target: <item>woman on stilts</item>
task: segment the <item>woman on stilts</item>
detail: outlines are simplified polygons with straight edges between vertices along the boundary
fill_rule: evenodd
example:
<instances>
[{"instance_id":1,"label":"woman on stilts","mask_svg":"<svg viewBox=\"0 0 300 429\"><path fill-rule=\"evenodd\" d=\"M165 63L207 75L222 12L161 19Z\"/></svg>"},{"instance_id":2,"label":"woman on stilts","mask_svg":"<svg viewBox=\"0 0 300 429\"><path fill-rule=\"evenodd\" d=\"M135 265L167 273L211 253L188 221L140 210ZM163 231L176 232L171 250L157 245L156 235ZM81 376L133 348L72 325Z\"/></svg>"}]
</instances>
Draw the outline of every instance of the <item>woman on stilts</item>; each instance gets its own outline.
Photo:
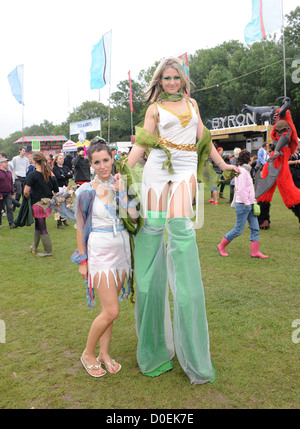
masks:
<instances>
[{"instance_id":1,"label":"woman on stilts","mask_svg":"<svg viewBox=\"0 0 300 429\"><path fill-rule=\"evenodd\" d=\"M215 375L210 355L208 331L205 308L205 302L198 251L193 224L190 218L193 200L196 194L198 174L208 156L224 171L231 170L238 171L237 167L225 163L211 142L210 132L203 126L196 100L188 98L190 83L178 58L170 58L161 62L154 75L146 95L145 102L152 102L146 113L143 128L137 128L135 144L128 157L128 167L133 167L144 153L146 148L152 148L144 168L142 182L142 202L144 225L138 233L136 239L135 264L135 272L137 287L137 295L135 307L138 339L137 356L139 367L144 375L154 377L172 369L175 350L180 364L192 383L199 384L214 381ZM173 336L168 297L168 281L172 289L174 306L174 340ZM168 233L167 252L165 246L165 225Z\"/></svg>"}]
</instances>

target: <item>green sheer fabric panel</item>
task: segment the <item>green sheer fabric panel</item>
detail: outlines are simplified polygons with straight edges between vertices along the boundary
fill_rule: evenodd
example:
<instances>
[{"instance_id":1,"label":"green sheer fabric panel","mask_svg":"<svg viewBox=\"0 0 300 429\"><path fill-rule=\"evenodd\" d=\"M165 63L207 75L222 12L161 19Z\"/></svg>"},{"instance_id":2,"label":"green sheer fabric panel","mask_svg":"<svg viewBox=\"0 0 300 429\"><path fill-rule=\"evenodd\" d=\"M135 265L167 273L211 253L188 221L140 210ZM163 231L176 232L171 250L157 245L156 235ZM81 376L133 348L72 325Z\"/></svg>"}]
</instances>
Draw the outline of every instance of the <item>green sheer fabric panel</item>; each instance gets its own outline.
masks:
<instances>
[{"instance_id":1,"label":"green sheer fabric panel","mask_svg":"<svg viewBox=\"0 0 300 429\"><path fill-rule=\"evenodd\" d=\"M151 376L158 375L172 368L172 362L170 362L174 355L174 349L172 335L172 328L168 296L166 254L164 235L165 227L156 227L145 221L145 224L139 232L136 238L135 260L136 264L135 272L137 288L135 308L136 326L138 338L137 355L138 363L142 373Z\"/></svg>"},{"instance_id":2,"label":"green sheer fabric panel","mask_svg":"<svg viewBox=\"0 0 300 429\"><path fill-rule=\"evenodd\" d=\"M210 358L208 329L206 316L205 301L198 250L195 236L195 232L192 227L192 222L187 218L174 218L169 221L167 226L168 232L167 266L168 272L168 277L173 294L174 318L174 339L176 354L181 366L193 384L200 384L215 380L215 376L214 369Z\"/></svg>"}]
</instances>

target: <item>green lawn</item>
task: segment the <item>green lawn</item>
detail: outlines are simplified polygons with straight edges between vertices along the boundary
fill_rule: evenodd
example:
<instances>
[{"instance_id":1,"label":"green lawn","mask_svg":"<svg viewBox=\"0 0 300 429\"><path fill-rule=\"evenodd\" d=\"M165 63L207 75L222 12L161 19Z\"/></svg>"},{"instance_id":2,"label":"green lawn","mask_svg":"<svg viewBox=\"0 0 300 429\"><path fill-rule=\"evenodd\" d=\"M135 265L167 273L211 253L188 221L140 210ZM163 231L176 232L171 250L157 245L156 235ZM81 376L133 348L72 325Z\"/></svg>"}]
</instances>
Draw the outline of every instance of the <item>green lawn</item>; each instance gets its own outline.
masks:
<instances>
[{"instance_id":1,"label":"green lawn","mask_svg":"<svg viewBox=\"0 0 300 429\"><path fill-rule=\"evenodd\" d=\"M220 258L216 247L222 236L234 226L235 212L225 200L220 200L219 206L208 205L208 190L205 194L205 221L202 229L196 230L205 291L211 353L217 376L213 384L191 385L175 357L173 370L154 379L143 376L139 371L136 360L136 337L133 305L124 301L120 305L120 315L115 324L110 355L122 363L122 372L97 379L89 377L79 361L92 320L100 308L99 302L91 313L85 302L85 286L77 271L78 267L69 260L76 246L76 231L73 224L59 231L52 216L47 223L53 246L53 258L40 259L28 251L33 237L34 226L9 230L5 217L0 232L0 326L5 326L5 342L0 342L0 408L45 409L70 408L121 409L181 409L220 408L225 409L300 408L299 364L300 346L292 341L292 322L300 317L299 295L300 233L298 219L284 205L277 190L271 206L271 229L260 233L261 251L270 256L266 261L250 258L249 230L247 226L243 234L228 247L229 258ZM229 197L229 187L225 188L225 196Z\"/></svg>"}]
</instances>

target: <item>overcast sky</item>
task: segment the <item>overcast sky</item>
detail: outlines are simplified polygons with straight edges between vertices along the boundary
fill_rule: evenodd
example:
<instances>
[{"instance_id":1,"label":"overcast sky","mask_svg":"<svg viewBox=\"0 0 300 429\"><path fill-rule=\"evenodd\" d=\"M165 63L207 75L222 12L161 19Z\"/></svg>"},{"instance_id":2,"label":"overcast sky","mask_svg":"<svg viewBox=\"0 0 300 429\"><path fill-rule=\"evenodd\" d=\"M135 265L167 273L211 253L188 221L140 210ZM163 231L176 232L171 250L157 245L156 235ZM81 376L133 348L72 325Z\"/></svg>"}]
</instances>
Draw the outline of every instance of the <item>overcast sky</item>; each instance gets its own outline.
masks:
<instances>
[{"instance_id":1,"label":"overcast sky","mask_svg":"<svg viewBox=\"0 0 300 429\"><path fill-rule=\"evenodd\" d=\"M12 96L7 76L17 65L24 64L24 127L42 123L45 119L56 124L65 121L74 108L79 106L85 101L99 100L99 90L90 90L90 76L91 52L93 47L107 31L112 30L112 70L110 91L114 92L119 81L128 79L128 73L130 69L132 79L136 79L139 72L153 65L156 60L171 56L178 56L184 53L193 54L199 49L209 48L230 40L238 40L244 43L244 28L251 19L251 0L146 0L50 0L15 0L1 5L0 46L0 138L6 138L12 133L22 129L22 108ZM299 6L299 0L283 0L285 15ZM109 85L100 90L101 101L106 105L109 93Z\"/></svg>"}]
</instances>

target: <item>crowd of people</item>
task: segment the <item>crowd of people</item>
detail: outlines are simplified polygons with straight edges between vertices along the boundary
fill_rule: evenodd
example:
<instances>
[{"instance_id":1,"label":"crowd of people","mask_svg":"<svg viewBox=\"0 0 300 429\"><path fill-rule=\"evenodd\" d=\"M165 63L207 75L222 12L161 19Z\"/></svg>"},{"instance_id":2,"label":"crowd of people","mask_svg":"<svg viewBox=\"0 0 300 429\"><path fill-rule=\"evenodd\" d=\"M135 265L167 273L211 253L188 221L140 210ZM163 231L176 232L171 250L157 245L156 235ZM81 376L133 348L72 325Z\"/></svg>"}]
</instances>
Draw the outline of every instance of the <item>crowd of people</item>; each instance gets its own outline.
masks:
<instances>
[{"instance_id":1,"label":"crowd of people","mask_svg":"<svg viewBox=\"0 0 300 429\"><path fill-rule=\"evenodd\" d=\"M80 361L90 377L101 378L107 373L116 374L123 367L111 357L109 351L112 335L113 324L119 313L119 294L126 278L128 284L134 273L136 282L135 307L137 337L137 361L142 375L156 377L172 369L175 352L181 367L192 384L201 384L214 381L216 375L210 352L204 293L195 231L191 219L197 191L197 184L203 180L202 170L208 159L219 180L218 184L210 182L211 195L210 204L217 206L226 186L230 189L229 203L235 206L236 226L226 233L217 247L221 257L228 256L225 248L243 232L247 219L250 227L251 257L267 259L259 250L259 226L255 210L254 171L262 167L270 155L268 145L263 144L255 157L245 149L235 148L233 154L225 155L222 147L212 144L209 131L204 127L198 105L194 99L189 98L190 83L178 58L169 58L159 63L145 95L145 102L149 104L142 127L137 127L135 143L127 157L119 158L101 137L93 139L88 149L80 146L72 160L58 153L49 161L42 152L34 152L30 161L25 148L21 148L18 156L11 161L11 172L6 154L2 153L0 160L0 212L5 208L10 228L17 226L13 220L13 204L20 205L30 205L35 226L33 243L29 250L41 257L52 256L52 246L46 223L51 213L49 202L55 194L64 190L72 177L76 184L76 204L77 248L72 256L73 262L77 262L79 274L83 279L91 296L96 292L101 304L101 310L92 323ZM124 174L134 183L136 164L142 165L142 184L139 202L127 193L121 179ZM299 183L300 154L298 149L289 162L295 183ZM69 225L62 213L57 213L57 228ZM173 295L173 326L168 298L168 283ZM38 252L39 241L43 242L44 252ZM165 229L168 236L167 245L165 241ZM101 349L96 354L98 343Z\"/></svg>"}]
</instances>

